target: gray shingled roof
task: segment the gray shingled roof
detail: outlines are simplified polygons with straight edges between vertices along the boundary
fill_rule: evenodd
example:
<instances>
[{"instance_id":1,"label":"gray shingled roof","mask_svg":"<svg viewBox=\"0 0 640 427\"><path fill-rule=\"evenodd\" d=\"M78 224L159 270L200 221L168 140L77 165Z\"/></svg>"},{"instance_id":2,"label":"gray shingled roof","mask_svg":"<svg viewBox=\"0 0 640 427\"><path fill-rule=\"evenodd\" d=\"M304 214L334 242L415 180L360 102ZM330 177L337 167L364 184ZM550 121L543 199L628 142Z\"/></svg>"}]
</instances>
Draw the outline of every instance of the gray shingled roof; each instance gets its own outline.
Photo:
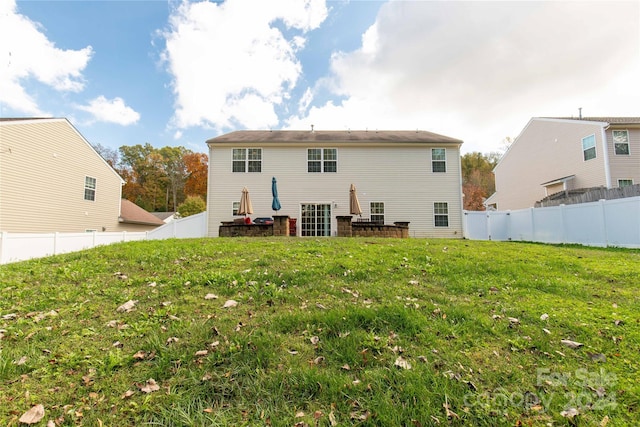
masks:
<instances>
[{"instance_id":1,"label":"gray shingled roof","mask_svg":"<svg viewBox=\"0 0 640 427\"><path fill-rule=\"evenodd\" d=\"M559 119L576 120L589 121L600 122L604 122L612 124L640 124L640 117L584 117L580 118L576 117L559 117Z\"/></svg>"},{"instance_id":2,"label":"gray shingled roof","mask_svg":"<svg viewBox=\"0 0 640 427\"><path fill-rule=\"evenodd\" d=\"M342 142L362 142L405 143L436 143L463 144L461 140L425 131L329 131L320 130L310 131L278 130L243 130L229 133L207 140L208 144L222 143L275 142L311 143Z\"/></svg>"}]
</instances>

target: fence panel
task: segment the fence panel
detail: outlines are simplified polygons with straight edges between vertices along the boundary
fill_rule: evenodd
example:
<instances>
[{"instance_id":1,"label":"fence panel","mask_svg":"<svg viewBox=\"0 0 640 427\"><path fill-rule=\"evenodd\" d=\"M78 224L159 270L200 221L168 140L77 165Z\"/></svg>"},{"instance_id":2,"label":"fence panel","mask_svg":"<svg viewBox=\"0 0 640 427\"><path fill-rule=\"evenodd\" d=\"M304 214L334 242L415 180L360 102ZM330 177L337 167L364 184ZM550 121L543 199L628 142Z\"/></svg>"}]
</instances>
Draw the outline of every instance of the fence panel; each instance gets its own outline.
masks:
<instances>
[{"instance_id":1,"label":"fence panel","mask_svg":"<svg viewBox=\"0 0 640 427\"><path fill-rule=\"evenodd\" d=\"M634 248L640 248L640 197L631 197L621 199L603 200L595 202L539 208L533 208L503 212L464 212L464 237L473 240L506 240L529 241L557 244L564 243L574 243L592 246L616 246Z\"/></svg>"}]
</instances>

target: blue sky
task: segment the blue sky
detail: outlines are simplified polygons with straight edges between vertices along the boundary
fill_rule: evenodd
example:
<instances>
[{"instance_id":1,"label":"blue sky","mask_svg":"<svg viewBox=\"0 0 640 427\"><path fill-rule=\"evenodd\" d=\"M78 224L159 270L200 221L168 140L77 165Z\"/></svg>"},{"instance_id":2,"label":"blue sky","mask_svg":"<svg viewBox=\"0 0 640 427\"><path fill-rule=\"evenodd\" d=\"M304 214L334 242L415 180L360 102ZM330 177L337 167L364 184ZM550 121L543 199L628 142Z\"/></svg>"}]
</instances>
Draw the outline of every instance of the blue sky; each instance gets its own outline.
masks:
<instances>
[{"instance_id":1,"label":"blue sky","mask_svg":"<svg viewBox=\"0 0 640 427\"><path fill-rule=\"evenodd\" d=\"M206 153L206 139L237 129L325 129L424 129L464 140L463 152L500 150L505 137L516 137L532 116L576 116L580 107L586 116L640 116L640 2L485 2L270 0L228 0L224 2L150 1L30 1L0 0L0 117L48 116L67 117L90 142L113 148L148 143L158 147L178 145Z\"/></svg>"}]
</instances>

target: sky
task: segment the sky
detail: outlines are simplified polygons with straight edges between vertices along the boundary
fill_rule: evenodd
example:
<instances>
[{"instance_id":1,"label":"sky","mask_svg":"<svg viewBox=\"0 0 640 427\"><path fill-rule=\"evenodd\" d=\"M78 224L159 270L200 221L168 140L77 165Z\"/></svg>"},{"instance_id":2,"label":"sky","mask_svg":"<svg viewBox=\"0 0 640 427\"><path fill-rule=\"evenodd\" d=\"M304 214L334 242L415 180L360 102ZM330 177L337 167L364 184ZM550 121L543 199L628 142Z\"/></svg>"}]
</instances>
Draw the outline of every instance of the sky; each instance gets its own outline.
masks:
<instances>
[{"instance_id":1,"label":"sky","mask_svg":"<svg viewBox=\"0 0 640 427\"><path fill-rule=\"evenodd\" d=\"M90 143L117 150L120 146L150 143L154 147L182 146L197 152L207 152L206 140L235 130L258 129L333 130L424 130L463 140L462 153L504 151L506 138L516 138L532 117L578 117L580 107L583 116L640 116L640 1L498 1L227 0L223 2L162 0L74 1L0 0L0 117L66 117Z\"/></svg>"}]
</instances>

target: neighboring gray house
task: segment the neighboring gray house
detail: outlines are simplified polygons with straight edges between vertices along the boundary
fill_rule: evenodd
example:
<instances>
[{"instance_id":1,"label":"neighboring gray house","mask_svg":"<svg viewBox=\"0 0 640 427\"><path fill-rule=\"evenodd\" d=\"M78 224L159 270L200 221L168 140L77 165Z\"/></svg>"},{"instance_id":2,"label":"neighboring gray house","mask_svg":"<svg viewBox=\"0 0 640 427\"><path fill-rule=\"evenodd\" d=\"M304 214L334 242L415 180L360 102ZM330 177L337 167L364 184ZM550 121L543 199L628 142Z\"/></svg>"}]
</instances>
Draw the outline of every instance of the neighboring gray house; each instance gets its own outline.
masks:
<instances>
[{"instance_id":1,"label":"neighboring gray house","mask_svg":"<svg viewBox=\"0 0 640 427\"><path fill-rule=\"evenodd\" d=\"M87 140L64 118L0 118L0 231L33 233L103 231L148 230L164 223L158 219L156 224L149 224L157 218L138 221L141 213L134 208L121 215L121 201L123 180L111 166L98 154Z\"/></svg>"},{"instance_id":2,"label":"neighboring gray house","mask_svg":"<svg viewBox=\"0 0 640 427\"><path fill-rule=\"evenodd\" d=\"M271 187L272 177L276 177L282 209L276 214L289 216L297 220L296 235L301 236L336 236L336 216L350 215L349 198L350 185L355 184L363 213L361 217L391 224L397 221L408 221L410 237L435 237L462 238L462 202L460 156L461 140L423 131L275 131L238 131L209 139L208 216L208 235L217 236L220 222L235 219L243 187L248 187L254 210L252 217L269 217L275 214L271 207L272 200Z\"/></svg>"},{"instance_id":3,"label":"neighboring gray house","mask_svg":"<svg viewBox=\"0 0 640 427\"><path fill-rule=\"evenodd\" d=\"M554 193L597 187L614 188L640 183L640 117L585 117L581 118L532 118L510 147L494 169L496 192L484 203L499 210L509 210L533 207L535 203Z\"/></svg>"}]
</instances>

